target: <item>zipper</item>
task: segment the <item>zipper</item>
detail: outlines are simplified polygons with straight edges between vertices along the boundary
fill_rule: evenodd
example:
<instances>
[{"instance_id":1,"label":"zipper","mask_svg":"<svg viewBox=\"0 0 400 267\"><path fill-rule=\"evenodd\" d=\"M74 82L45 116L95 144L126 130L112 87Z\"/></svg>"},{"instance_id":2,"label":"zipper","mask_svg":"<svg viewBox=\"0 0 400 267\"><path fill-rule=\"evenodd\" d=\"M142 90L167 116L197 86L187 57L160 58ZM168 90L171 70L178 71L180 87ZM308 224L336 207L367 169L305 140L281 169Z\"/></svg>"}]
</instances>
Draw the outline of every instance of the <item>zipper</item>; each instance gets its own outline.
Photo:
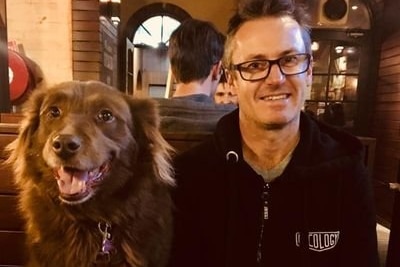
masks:
<instances>
[{"instance_id":1,"label":"zipper","mask_svg":"<svg viewBox=\"0 0 400 267\"><path fill-rule=\"evenodd\" d=\"M261 197L261 198L263 202L263 206L261 220L261 227L258 245L257 256L257 263L259 264L261 263L262 255L262 244L264 231L264 227L266 222L269 218L269 208L270 188L270 184L267 182L265 182L263 187L263 191Z\"/></svg>"}]
</instances>

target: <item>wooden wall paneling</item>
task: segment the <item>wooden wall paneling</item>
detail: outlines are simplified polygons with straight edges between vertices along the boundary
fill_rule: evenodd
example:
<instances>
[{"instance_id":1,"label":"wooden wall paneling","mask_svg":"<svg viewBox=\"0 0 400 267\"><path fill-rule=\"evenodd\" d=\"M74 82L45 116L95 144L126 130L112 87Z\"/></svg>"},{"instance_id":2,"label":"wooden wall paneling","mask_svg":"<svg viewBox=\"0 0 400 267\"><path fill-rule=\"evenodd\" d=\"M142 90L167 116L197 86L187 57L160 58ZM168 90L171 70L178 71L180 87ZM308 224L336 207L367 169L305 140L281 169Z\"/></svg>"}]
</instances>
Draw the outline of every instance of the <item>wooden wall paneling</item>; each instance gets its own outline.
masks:
<instances>
[{"instance_id":1,"label":"wooden wall paneling","mask_svg":"<svg viewBox=\"0 0 400 267\"><path fill-rule=\"evenodd\" d=\"M82 21L86 20L93 21L97 20L99 16L99 11L97 10L92 11L90 10L73 10L72 13L72 17L74 21Z\"/></svg>"},{"instance_id":2,"label":"wooden wall paneling","mask_svg":"<svg viewBox=\"0 0 400 267\"><path fill-rule=\"evenodd\" d=\"M79 71L74 71L74 79L77 80L82 80L80 81L89 80L99 80L99 72L95 72Z\"/></svg>"},{"instance_id":3,"label":"wooden wall paneling","mask_svg":"<svg viewBox=\"0 0 400 267\"><path fill-rule=\"evenodd\" d=\"M99 42L100 37L99 32L83 31L73 31L72 36L72 40L75 41L88 41Z\"/></svg>"},{"instance_id":4,"label":"wooden wall paneling","mask_svg":"<svg viewBox=\"0 0 400 267\"><path fill-rule=\"evenodd\" d=\"M102 50L102 60L100 76L100 80L112 86L118 88L119 84L117 80L118 68L118 33L116 28L111 22L111 21L104 18L103 17L100 21L101 44Z\"/></svg>"},{"instance_id":5,"label":"wooden wall paneling","mask_svg":"<svg viewBox=\"0 0 400 267\"><path fill-rule=\"evenodd\" d=\"M25 236L23 231L10 231L0 230L0 252L1 250L0 257L0 266L4 266L13 267L23 266L26 262L27 256L26 250L24 249L25 245Z\"/></svg>"},{"instance_id":6,"label":"wooden wall paneling","mask_svg":"<svg viewBox=\"0 0 400 267\"><path fill-rule=\"evenodd\" d=\"M387 85L385 86L392 85L399 85L400 83L400 76L396 74L392 75L384 76L380 76L379 78L378 83L378 91L380 87L380 86ZM379 94L379 92L376 93Z\"/></svg>"},{"instance_id":7,"label":"wooden wall paneling","mask_svg":"<svg viewBox=\"0 0 400 267\"><path fill-rule=\"evenodd\" d=\"M382 93L376 97L377 102L391 102L389 101L399 102L400 100L400 92L396 91L394 92L392 92ZM397 118L399 118L398 116Z\"/></svg>"},{"instance_id":8,"label":"wooden wall paneling","mask_svg":"<svg viewBox=\"0 0 400 267\"><path fill-rule=\"evenodd\" d=\"M1 175L0 180L0 194L4 194L8 195L11 194L15 194L16 188L13 181L11 168L5 165L3 160L0 160L0 171Z\"/></svg>"},{"instance_id":9,"label":"wooden wall paneling","mask_svg":"<svg viewBox=\"0 0 400 267\"><path fill-rule=\"evenodd\" d=\"M72 9L75 10L87 10L98 11L99 9L98 1L88 0L73 0L72 3Z\"/></svg>"},{"instance_id":10,"label":"wooden wall paneling","mask_svg":"<svg viewBox=\"0 0 400 267\"><path fill-rule=\"evenodd\" d=\"M88 0L84 1L72 0L72 36L73 62L72 66L73 70L73 78L76 80L99 80L117 88L117 82L118 66L117 57L118 53L117 48L118 32L116 28L109 19L100 16L100 10L99 1L95 0Z\"/></svg>"},{"instance_id":11,"label":"wooden wall paneling","mask_svg":"<svg viewBox=\"0 0 400 267\"><path fill-rule=\"evenodd\" d=\"M378 102L378 100L375 107L376 109L376 111L398 111L400 110L400 106L398 105L398 101L392 101L392 99L390 99L386 101L382 101ZM383 94L378 94L377 99L381 98L379 97L385 98ZM387 120L387 118L382 118L385 120Z\"/></svg>"},{"instance_id":12,"label":"wooden wall paneling","mask_svg":"<svg viewBox=\"0 0 400 267\"><path fill-rule=\"evenodd\" d=\"M398 88L396 88L396 84L391 84L385 83L382 81L378 84L379 90L379 94L383 94L388 93L398 92Z\"/></svg>"},{"instance_id":13,"label":"wooden wall paneling","mask_svg":"<svg viewBox=\"0 0 400 267\"><path fill-rule=\"evenodd\" d=\"M389 119L387 120L396 120L400 118L400 111L395 111L397 110L392 111L388 111L382 110L381 111L377 111L375 112L377 117L379 116L381 117L385 117ZM381 97L377 97L378 101L380 98Z\"/></svg>"},{"instance_id":14,"label":"wooden wall paneling","mask_svg":"<svg viewBox=\"0 0 400 267\"><path fill-rule=\"evenodd\" d=\"M22 219L18 210L17 197L14 195L0 195L0 210L2 211L0 214L0 229L2 230L15 231L20 231L23 229L24 225L23 219Z\"/></svg>"},{"instance_id":15,"label":"wooden wall paneling","mask_svg":"<svg viewBox=\"0 0 400 267\"><path fill-rule=\"evenodd\" d=\"M398 47L394 46L395 47L392 47L381 50L381 60L384 59L390 58L395 56L399 55Z\"/></svg>"},{"instance_id":16,"label":"wooden wall paneling","mask_svg":"<svg viewBox=\"0 0 400 267\"><path fill-rule=\"evenodd\" d=\"M73 25L72 26L73 31L91 31L95 32L99 30L99 21L83 21L75 20Z\"/></svg>"},{"instance_id":17,"label":"wooden wall paneling","mask_svg":"<svg viewBox=\"0 0 400 267\"><path fill-rule=\"evenodd\" d=\"M99 62L101 59L101 54L96 52L82 51L74 51L73 54L73 63L84 62L99 64Z\"/></svg>"},{"instance_id":18,"label":"wooden wall paneling","mask_svg":"<svg viewBox=\"0 0 400 267\"><path fill-rule=\"evenodd\" d=\"M80 41L73 41L73 45L72 43L73 49L75 51L86 51L101 52L101 47L99 43L97 42L84 41L78 40Z\"/></svg>"},{"instance_id":19,"label":"wooden wall paneling","mask_svg":"<svg viewBox=\"0 0 400 267\"><path fill-rule=\"evenodd\" d=\"M99 1L95 0L88 0L84 1L72 0L72 25L73 59L72 67L73 69L73 79L78 80L100 80L101 62L101 55L100 42Z\"/></svg>"},{"instance_id":20,"label":"wooden wall paneling","mask_svg":"<svg viewBox=\"0 0 400 267\"><path fill-rule=\"evenodd\" d=\"M100 68L98 64L91 62L74 62L74 64L73 66L75 70L80 71L84 71L99 72L100 70Z\"/></svg>"},{"instance_id":21,"label":"wooden wall paneling","mask_svg":"<svg viewBox=\"0 0 400 267\"><path fill-rule=\"evenodd\" d=\"M0 212L0 266L23 266L26 261L25 236L23 229L23 221L19 213L17 206L16 188L13 181L13 175L10 166L4 164L4 160L8 157L4 151L5 146L6 146L15 139L18 129L18 124L12 123L20 120L21 117L16 114L0 114L1 122L6 121L10 123L0 123Z\"/></svg>"},{"instance_id":22,"label":"wooden wall paneling","mask_svg":"<svg viewBox=\"0 0 400 267\"><path fill-rule=\"evenodd\" d=\"M394 198L394 193L389 190L388 183L396 181L399 175L400 155L400 32L386 39L381 48L381 60L379 66L379 76L377 86L375 101L375 108L373 126L373 134L377 139L377 143L374 169L375 189L375 194L378 216L384 220L390 223L392 218Z\"/></svg>"},{"instance_id":23,"label":"wooden wall paneling","mask_svg":"<svg viewBox=\"0 0 400 267\"><path fill-rule=\"evenodd\" d=\"M392 57L393 62L391 66L385 67L381 67L380 70L380 75L384 76L395 75L399 74L400 72L400 65L397 64L394 57Z\"/></svg>"},{"instance_id":24,"label":"wooden wall paneling","mask_svg":"<svg viewBox=\"0 0 400 267\"><path fill-rule=\"evenodd\" d=\"M393 65L397 65L400 60L400 54L397 54L390 57L384 58L381 59L380 64L380 68L387 67L389 67Z\"/></svg>"}]
</instances>

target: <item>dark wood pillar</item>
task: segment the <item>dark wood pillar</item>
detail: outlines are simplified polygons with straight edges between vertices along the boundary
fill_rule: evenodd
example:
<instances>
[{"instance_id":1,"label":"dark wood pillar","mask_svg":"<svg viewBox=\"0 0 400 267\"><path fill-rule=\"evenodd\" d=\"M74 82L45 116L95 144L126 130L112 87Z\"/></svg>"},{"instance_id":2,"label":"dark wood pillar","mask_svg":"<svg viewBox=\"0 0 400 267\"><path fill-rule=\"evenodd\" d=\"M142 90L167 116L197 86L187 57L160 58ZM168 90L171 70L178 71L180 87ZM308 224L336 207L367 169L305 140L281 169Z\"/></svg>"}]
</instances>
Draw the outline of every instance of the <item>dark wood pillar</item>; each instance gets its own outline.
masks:
<instances>
[{"instance_id":1,"label":"dark wood pillar","mask_svg":"<svg viewBox=\"0 0 400 267\"><path fill-rule=\"evenodd\" d=\"M11 108L9 88L8 59L8 52L7 31L6 8L6 0L0 0L0 112L5 113L10 112Z\"/></svg>"}]
</instances>

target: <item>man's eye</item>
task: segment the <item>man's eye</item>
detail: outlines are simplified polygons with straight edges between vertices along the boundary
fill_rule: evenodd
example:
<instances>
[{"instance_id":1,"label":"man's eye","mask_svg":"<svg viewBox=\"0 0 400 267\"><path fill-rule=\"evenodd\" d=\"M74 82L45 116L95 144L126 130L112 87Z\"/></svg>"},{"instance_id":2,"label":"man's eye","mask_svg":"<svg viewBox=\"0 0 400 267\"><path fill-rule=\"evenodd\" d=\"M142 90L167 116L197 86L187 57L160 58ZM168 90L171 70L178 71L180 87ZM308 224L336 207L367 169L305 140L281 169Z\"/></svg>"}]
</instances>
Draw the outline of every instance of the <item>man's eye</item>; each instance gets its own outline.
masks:
<instances>
[{"instance_id":1,"label":"man's eye","mask_svg":"<svg viewBox=\"0 0 400 267\"><path fill-rule=\"evenodd\" d=\"M263 70L267 68L268 64L266 61L252 61L254 62L249 62L246 64L242 65L243 69L248 70Z\"/></svg>"},{"instance_id":2,"label":"man's eye","mask_svg":"<svg viewBox=\"0 0 400 267\"><path fill-rule=\"evenodd\" d=\"M282 57L281 64L287 65L288 63L289 65L293 64L293 65L298 63L299 61L299 59L297 55L293 55L291 56L287 56L283 58Z\"/></svg>"},{"instance_id":3,"label":"man's eye","mask_svg":"<svg viewBox=\"0 0 400 267\"><path fill-rule=\"evenodd\" d=\"M98 113L97 118L99 121L104 122L110 122L114 121L115 118L113 114L110 110L106 109L102 110Z\"/></svg>"}]
</instances>

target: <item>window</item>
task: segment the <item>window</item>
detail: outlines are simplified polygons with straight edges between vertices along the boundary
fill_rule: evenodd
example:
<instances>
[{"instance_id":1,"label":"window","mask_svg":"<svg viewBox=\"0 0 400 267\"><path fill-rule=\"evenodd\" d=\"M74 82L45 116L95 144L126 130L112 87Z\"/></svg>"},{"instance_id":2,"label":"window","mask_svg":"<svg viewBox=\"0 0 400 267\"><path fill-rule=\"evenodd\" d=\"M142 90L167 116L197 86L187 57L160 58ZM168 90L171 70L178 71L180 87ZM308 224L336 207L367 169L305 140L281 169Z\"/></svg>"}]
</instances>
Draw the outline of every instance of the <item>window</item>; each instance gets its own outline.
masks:
<instances>
[{"instance_id":1,"label":"window","mask_svg":"<svg viewBox=\"0 0 400 267\"><path fill-rule=\"evenodd\" d=\"M146 20L140 24L134 36L133 43L136 45L147 45L156 48L160 46L164 47L168 47L169 38L171 34L180 24L180 22L173 18L168 16L155 16Z\"/></svg>"},{"instance_id":2,"label":"window","mask_svg":"<svg viewBox=\"0 0 400 267\"><path fill-rule=\"evenodd\" d=\"M315 114L318 118L336 126L347 127L352 128L356 114L357 102L357 90L360 65L360 50L358 46L344 41L330 41L315 41L312 46L314 62L313 65L313 83L310 92L309 98L306 102L307 108Z\"/></svg>"}]
</instances>

